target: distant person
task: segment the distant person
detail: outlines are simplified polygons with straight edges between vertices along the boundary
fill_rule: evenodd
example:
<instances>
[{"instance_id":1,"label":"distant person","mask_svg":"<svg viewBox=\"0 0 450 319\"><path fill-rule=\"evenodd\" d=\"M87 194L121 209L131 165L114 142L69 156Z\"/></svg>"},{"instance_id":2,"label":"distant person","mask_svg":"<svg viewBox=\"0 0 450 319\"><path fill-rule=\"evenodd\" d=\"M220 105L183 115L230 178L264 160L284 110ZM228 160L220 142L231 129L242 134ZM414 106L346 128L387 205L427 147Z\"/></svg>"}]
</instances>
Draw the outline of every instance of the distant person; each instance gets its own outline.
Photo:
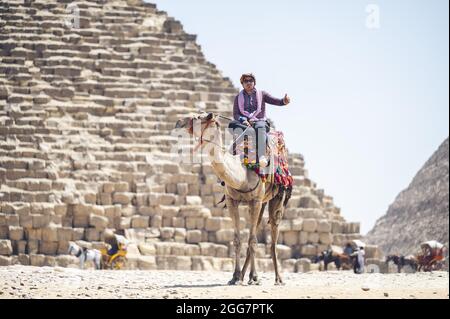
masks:
<instances>
[{"instance_id":1,"label":"distant person","mask_svg":"<svg viewBox=\"0 0 450 319\"><path fill-rule=\"evenodd\" d=\"M353 249L351 244L349 243L347 243L344 249L344 254L349 255L347 256L351 256L353 253Z\"/></svg>"},{"instance_id":2,"label":"distant person","mask_svg":"<svg viewBox=\"0 0 450 319\"><path fill-rule=\"evenodd\" d=\"M354 264L354 273L358 274L362 274L364 271L364 265L365 261L364 258L365 254L364 247L360 247L352 254L357 258L353 258L355 259Z\"/></svg>"}]
</instances>

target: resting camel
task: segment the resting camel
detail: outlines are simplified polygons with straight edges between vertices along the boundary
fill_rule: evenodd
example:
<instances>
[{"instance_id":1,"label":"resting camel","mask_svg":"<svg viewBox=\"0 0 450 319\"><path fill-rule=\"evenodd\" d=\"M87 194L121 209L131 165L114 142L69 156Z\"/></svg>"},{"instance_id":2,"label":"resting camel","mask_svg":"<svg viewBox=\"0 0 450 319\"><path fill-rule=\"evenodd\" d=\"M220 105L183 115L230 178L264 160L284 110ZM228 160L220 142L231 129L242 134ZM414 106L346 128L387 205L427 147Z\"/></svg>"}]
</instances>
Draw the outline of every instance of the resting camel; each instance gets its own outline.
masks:
<instances>
[{"instance_id":1,"label":"resting camel","mask_svg":"<svg viewBox=\"0 0 450 319\"><path fill-rule=\"evenodd\" d=\"M235 265L232 279L227 283L231 285L242 284L247 269L250 263L249 285L260 284L255 265L255 252L257 244L257 229L261 222L264 210L267 204L269 208L269 221L271 228L271 252L275 273L275 285L283 285L278 266L276 248L279 232L279 225L291 194L292 189L282 187L270 182L262 182L260 177L253 171L246 168L241 162L239 155L231 155L225 147L223 147L220 126L216 116L211 113L179 119L175 127L186 129L189 133L200 140L196 148L204 148L207 144L209 148L207 153L211 161L212 168L218 178L225 183L224 191L226 203L233 222L234 229ZM241 270L240 263L241 242L240 237L240 219L238 207L242 203L248 203L251 228L246 258ZM198 124L201 129L196 129Z\"/></svg>"}]
</instances>

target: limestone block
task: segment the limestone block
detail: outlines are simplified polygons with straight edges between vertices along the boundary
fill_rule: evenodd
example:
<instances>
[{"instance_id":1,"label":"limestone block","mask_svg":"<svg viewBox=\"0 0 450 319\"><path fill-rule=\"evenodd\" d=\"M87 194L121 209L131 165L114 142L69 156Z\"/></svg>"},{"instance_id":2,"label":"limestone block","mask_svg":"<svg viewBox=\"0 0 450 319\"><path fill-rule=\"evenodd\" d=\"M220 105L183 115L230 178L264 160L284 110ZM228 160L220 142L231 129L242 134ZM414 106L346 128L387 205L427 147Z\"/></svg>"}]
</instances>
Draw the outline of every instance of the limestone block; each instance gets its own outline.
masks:
<instances>
[{"instance_id":1,"label":"limestone block","mask_svg":"<svg viewBox=\"0 0 450 319\"><path fill-rule=\"evenodd\" d=\"M319 233L315 232L311 233L308 233L308 242L310 243L317 244L319 242L320 236L319 238Z\"/></svg>"},{"instance_id":2,"label":"limestone block","mask_svg":"<svg viewBox=\"0 0 450 319\"><path fill-rule=\"evenodd\" d=\"M9 257L0 255L0 266L8 266L12 265L12 257Z\"/></svg>"},{"instance_id":3,"label":"limestone block","mask_svg":"<svg viewBox=\"0 0 450 319\"><path fill-rule=\"evenodd\" d=\"M282 266L283 271L288 272L295 272L296 268L296 267L297 260L295 259L285 259L287 260L283 260L281 264Z\"/></svg>"},{"instance_id":4,"label":"limestone block","mask_svg":"<svg viewBox=\"0 0 450 319\"><path fill-rule=\"evenodd\" d=\"M189 205L200 205L202 204L202 200L200 196L186 196L186 204Z\"/></svg>"},{"instance_id":5,"label":"limestone block","mask_svg":"<svg viewBox=\"0 0 450 319\"><path fill-rule=\"evenodd\" d=\"M138 246L140 253L145 256L152 256L156 255L156 249L154 244L140 243Z\"/></svg>"},{"instance_id":6,"label":"limestone block","mask_svg":"<svg viewBox=\"0 0 450 319\"><path fill-rule=\"evenodd\" d=\"M98 230L101 231L105 229L108 226L109 220L107 217L93 214L90 215L90 220L89 222L90 226L94 227Z\"/></svg>"},{"instance_id":7,"label":"limestone block","mask_svg":"<svg viewBox=\"0 0 450 319\"><path fill-rule=\"evenodd\" d=\"M187 232L185 228L175 227L174 236L175 241L178 242L182 242L184 243L186 238Z\"/></svg>"},{"instance_id":8,"label":"limestone block","mask_svg":"<svg viewBox=\"0 0 450 319\"><path fill-rule=\"evenodd\" d=\"M163 242L158 242L160 243L155 243L155 245L156 255L161 256L170 255L171 253L171 243Z\"/></svg>"},{"instance_id":9,"label":"limestone block","mask_svg":"<svg viewBox=\"0 0 450 319\"><path fill-rule=\"evenodd\" d=\"M186 224L185 226L185 221L186 219L182 217L173 217L172 220L172 225L177 228L185 228Z\"/></svg>"},{"instance_id":10,"label":"limestone block","mask_svg":"<svg viewBox=\"0 0 450 319\"><path fill-rule=\"evenodd\" d=\"M40 254L51 255L56 255L58 248L58 242L56 241L40 241L39 244L39 252Z\"/></svg>"},{"instance_id":11,"label":"limestone block","mask_svg":"<svg viewBox=\"0 0 450 319\"><path fill-rule=\"evenodd\" d=\"M216 241L219 243L228 243L234 239L234 230L230 229L221 229L216 232Z\"/></svg>"},{"instance_id":12,"label":"limestone block","mask_svg":"<svg viewBox=\"0 0 450 319\"><path fill-rule=\"evenodd\" d=\"M13 214L15 215L7 215L6 218L6 222L8 226L20 226L19 217L20 216Z\"/></svg>"},{"instance_id":13,"label":"limestone block","mask_svg":"<svg viewBox=\"0 0 450 319\"><path fill-rule=\"evenodd\" d=\"M299 201L299 207L304 208L320 208L321 206L319 201L316 196L310 195L305 195L301 197Z\"/></svg>"},{"instance_id":14,"label":"limestone block","mask_svg":"<svg viewBox=\"0 0 450 319\"><path fill-rule=\"evenodd\" d=\"M185 255L188 256L196 256L200 255L200 247L198 245L188 244L189 245L185 245Z\"/></svg>"},{"instance_id":15,"label":"limestone block","mask_svg":"<svg viewBox=\"0 0 450 319\"><path fill-rule=\"evenodd\" d=\"M169 239L174 237L175 229L172 227L162 227L160 230L161 234L161 238L164 240Z\"/></svg>"},{"instance_id":16,"label":"limestone block","mask_svg":"<svg viewBox=\"0 0 450 319\"><path fill-rule=\"evenodd\" d=\"M131 217L131 227L134 228L148 228L149 226L149 216L144 216L136 215Z\"/></svg>"},{"instance_id":17,"label":"limestone block","mask_svg":"<svg viewBox=\"0 0 450 319\"><path fill-rule=\"evenodd\" d=\"M24 253L19 253L18 258L20 264L23 265L30 265L30 259L29 255L23 254Z\"/></svg>"},{"instance_id":18,"label":"limestone block","mask_svg":"<svg viewBox=\"0 0 450 319\"><path fill-rule=\"evenodd\" d=\"M200 244L199 242L200 251L201 255L206 256L215 256L215 251L216 249L215 244L206 242L201 242Z\"/></svg>"},{"instance_id":19,"label":"limestone block","mask_svg":"<svg viewBox=\"0 0 450 319\"><path fill-rule=\"evenodd\" d=\"M291 220L282 219L279 225L279 231L282 232L286 232L292 230Z\"/></svg>"},{"instance_id":20,"label":"limestone block","mask_svg":"<svg viewBox=\"0 0 450 319\"><path fill-rule=\"evenodd\" d=\"M129 229L131 226L131 218L129 217L119 217L119 220L118 229L122 230L127 229Z\"/></svg>"},{"instance_id":21,"label":"limestone block","mask_svg":"<svg viewBox=\"0 0 450 319\"><path fill-rule=\"evenodd\" d=\"M343 246L345 243L345 236L342 234L334 234L333 237L333 243L334 245Z\"/></svg>"},{"instance_id":22,"label":"limestone block","mask_svg":"<svg viewBox=\"0 0 450 319\"><path fill-rule=\"evenodd\" d=\"M294 231L301 231L303 226L303 219L301 218L291 219L292 229Z\"/></svg>"},{"instance_id":23,"label":"limestone block","mask_svg":"<svg viewBox=\"0 0 450 319\"><path fill-rule=\"evenodd\" d=\"M11 241L9 240L4 239L0 239L0 255L4 255L8 256L12 255L13 251Z\"/></svg>"},{"instance_id":24,"label":"limestone block","mask_svg":"<svg viewBox=\"0 0 450 319\"><path fill-rule=\"evenodd\" d=\"M338 234L343 232L343 226L342 224L344 223L337 221L332 221L332 233L334 234Z\"/></svg>"},{"instance_id":25,"label":"limestone block","mask_svg":"<svg viewBox=\"0 0 450 319\"><path fill-rule=\"evenodd\" d=\"M311 261L307 258L302 258L298 259L295 266L296 272L298 272L305 273L310 271L311 263Z\"/></svg>"},{"instance_id":26,"label":"limestone block","mask_svg":"<svg viewBox=\"0 0 450 319\"><path fill-rule=\"evenodd\" d=\"M58 249L57 254L66 254L68 253L69 245L69 241L59 241L58 244Z\"/></svg>"},{"instance_id":27,"label":"limestone block","mask_svg":"<svg viewBox=\"0 0 450 319\"><path fill-rule=\"evenodd\" d=\"M229 253L228 248L228 246L224 245L216 245L216 251L215 256L217 257L224 258L228 257Z\"/></svg>"},{"instance_id":28,"label":"limestone block","mask_svg":"<svg viewBox=\"0 0 450 319\"><path fill-rule=\"evenodd\" d=\"M295 231L288 231L283 234L284 244L288 246L292 246L298 244L299 236L299 232Z\"/></svg>"},{"instance_id":29,"label":"limestone block","mask_svg":"<svg viewBox=\"0 0 450 319\"><path fill-rule=\"evenodd\" d=\"M309 245L305 245L301 246L301 254L304 256L316 256L317 254L317 247L315 245L307 244Z\"/></svg>"},{"instance_id":30,"label":"limestone block","mask_svg":"<svg viewBox=\"0 0 450 319\"><path fill-rule=\"evenodd\" d=\"M193 244L201 242L202 238L202 232L199 230L189 230L187 231L186 240L187 242Z\"/></svg>"},{"instance_id":31,"label":"limestone block","mask_svg":"<svg viewBox=\"0 0 450 319\"><path fill-rule=\"evenodd\" d=\"M114 204L128 205L131 204L135 195L134 193L124 192L114 192L112 198L113 205Z\"/></svg>"},{"instance_id":32,"label":"limestone block","mask_svg":"<svg viewBox=\"0 0 450 319\"><path fill-rule=\"evenodd\" d=\"M61 267L67 267L71 265L78 265L79 263L78 258L74 257L76 256L68 255L59 255L61 256L56 256L56 264Z\"/></svg>"},{"instance_id":33,"label":"limestone block","mask_svg":"<svg viewBox=\"0 0 450 319\"><path fill-rule=\"evenodd\" d=\"M33 215L21 215L19 218L19 225L22 227L27 228L31 228L33 227L32 216Z\"/></svg>"},{"instance_id":34,"label":"limestone block","mask_svg":"<svg viewBox=\"0 0 450 319\"><path fill-rule=\"evenodd\" d=\"M9 229L7 225L0 225L0 238L8 238L9 236Z\"/></svg>"},{"instance_id":35,"label":"limestone block","mask_svg":"<svg viewBox=\"0 0 450 319\"><path fill-rule=\"evenodd\" d=\"M303 231L310 232L315 232L317 228L317 223L316 219L308 218L303 220L303 228L302 226Z\"/></svg>"},{"instance_id":36,"label":"limestone block","mask_svg":"<svg viewBox=\"0 0 450 319\"><path fill-rule=\"evenodd\" d=\"M30 229L25 229L25 238L29 240L41 240L42 236L42 229L28 228Z\"/></svg>"},{"instance_id":37,"label":"limestone block","mask_svg":"<svg viewBox=\"0 0 450 319\"><path fill-rule=\"evenodd\" d=\"M54 226L48 226L50 227L43 228L42 231L42 240L48 242L54 242L58 241L58 228Z\"/></svg>"},{"instance_id":38,"label":"limestone block","mask_svg":"<svg viewBox=\"0 0 450 319\"><path fill-rule=\"evenodd\" d=\"M159 207L159 211L162 216L164 217L171 218L176 217L178 216L180 211L180 207L174 206L170 206L160 205Z\"/></svg>"},{"instance_id":39,"label":"limestone block","mask_svg":"<svg viewBox=\"0 0 450 319\"><path fill-rule=\"evenodd\" d=\"M129 192L129 184L126 182L119 182L114 184L114 191L117 192Z\"/></svg>"},{"instance_id":40,"label":"limestone block","mask_svg":"<svg viewBox=\"0 0 450 319\"><path fill-rule=\"evenodd\" d=\"M111 205L112 203L112 197L111 193L100 193L99 196L99 203L102 205Z\"/></svg>"},{"instance_id":41,"label":"limestone block","mask_svg":"<svg viewBox=\"0 0 450 319\"><path fill-rule=\"evenodd\" d=\"M31 254L29 255L30 259L30 265L33 266L41 267L44 266L45 262L45 255L41 254Z\"/></svg>"},{"instance_id":42,"label":"limestone block","mask_svg":"<svg viewBox=\"0 0 450 319\"><path fill-rule=\"evenodd\" d=\"M211 217L206 219L205 229L208 231L216 231L224 229L232 229L232 219L228 217Z\"/></svg>"},{"instance_id":43,"label":"limestone block","mask_svg":"<svg viewBox=\"0 0 450 319\"><path fill-rule=\"evenodd\" d=\"M152 216L150 221L150 225L151 227L155 227L157 228L162 227L162 216L161 216L155 215L157 216Z\"/></svg>"},{"instance_id":44,"label":"limestone block","mask_svg":"<svg viewBox=\"0 0 450 319\"><path fill-rule=\"evenodd\" d=\"M73 236L72 240L75 241L84 239L85 235L85 233L84 228L73 228L73 231L72 236Z\"/></svg>"},{"instance_id":45,"label":"limestone block","mask_svg":"<svg viewBox=\"0 0 450 319\"><path fill-rule=\"evenodd\" d=\"M139 256L138 259L138 269L143 270L155 270L157 269L157 265L155 256Z\"/></svg>"},{"instance_id":46,"label":"limestone block","mask_svg":"<svg viewBox=\"0 0 450 319\"><path fill-rule=\"evenodd\" d=\"M26 253L27 241L23 240L21 240L12 242L13 244L13 252L19 254L24 254Z\"/></svg>"},{"instance_id":47,"label":"limestone block","mask_svg":"<svg viewBox=\"0 0 450 319\"><path fill-rule=\"evenodd\" d=\"M23 227L17 226L9 226L9 238L12 240L22 240L24 236L24 232Z\"/></svg>"},{"instance_id":48,"label":"limestone block","mask_svg":"<svg viewBox=\"0 0 450 319\"><path fill-rule=\"evenodd\" d=\"M332 234L328 232L323 232L325 233L319 233L319 242L325 245L329 245L333 243L333 236Z\"/></svg>"},{"instance_id":49,"label":"limestone block","mask_svg":"<svg viewBox=\"0 0 450 319\"><path fill-rule=\"evenodd\" d=\"M308 235L309 233L305 231L301 231L299 234L299 244L301 244L302 245L307 243L308 241Z\"/></svg>"},{"instance_id":50,"label":"limestone block","mask_svg":"<svg viewBox=\"0 0 450 319\"><path fill-rule=\"evenodd\" d=\"M91 242L94 241L99 241L100 239L100 231L95 228L87 228L85 231L85 236L86 240Z\"/></svg>"},{"instance_id":51,"label":"limestone block","mask_svg":"<svg viewBox=\"0 0 450 319\"><path fill-rule=\"evenodd\" d=\"M327 220L323 219L321 220L319 220L317 224L317 232L322 233L327 233L331 232L332 228L330 223Z\"/></svg>"},{"instance_id":52,"label":"limestone block","mask_svg":"<svg viewBox=\"0 0 450 319\"><path fill-rule=\"evenodd\" d=\"M41 228L46 227L49 225L50 221L50 217L49 215L31 214L32 218L33 228Z\"/></svg>"},{"instance_id":53,"label":"limestone block","mask_svg":"<svg viewBox=\"0 0 450 319\"><path fill-rule=\"evenodd\" d=\"M27 241L26 252L29 254L37 254L39 246L39 240L29 240Z\"/></svg>"},{"instance_id":54,"label":"limestone block","mask_svg":"<svg viewBox=\"0 0 450 319\"><path fill-rule=\"evenodd\" d=\"M290 259L292 254L292 250L290 247L283 245L278 244L276 247L277 255L280 260L289 259Z\"/></svg>"},{"instance_id":55,"label":"limestone block","mask_svg":"<svg viewBox=\"0 0 450 319\"><path fill-rule=\"evenodd\" d=\"M178 183L177 186L177 194L181 196L186 196L188 193L188 184L186 183Z\"/></svg>"}]
</instances>

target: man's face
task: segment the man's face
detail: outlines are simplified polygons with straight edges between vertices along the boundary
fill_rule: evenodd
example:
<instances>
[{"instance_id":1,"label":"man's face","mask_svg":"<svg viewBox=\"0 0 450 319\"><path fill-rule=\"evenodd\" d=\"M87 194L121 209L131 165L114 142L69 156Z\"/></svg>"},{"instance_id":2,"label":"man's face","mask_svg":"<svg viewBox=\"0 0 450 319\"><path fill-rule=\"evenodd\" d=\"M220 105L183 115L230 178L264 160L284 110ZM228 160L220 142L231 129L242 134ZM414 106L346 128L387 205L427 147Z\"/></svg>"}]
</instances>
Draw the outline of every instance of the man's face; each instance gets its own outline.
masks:
<instances>
[{"instance_id":1,"label":"man's face","mask_svg":"<svg viewBox=\"0 0 450 319\"><path fill-rule=\"evenodd\" d=\"M254 79L250 77L246 77L246 79L245 77L243 81L243 85L245 89L245 90L249 91L253 89L255 84L254 83Z\"/></svg>"}]
</instances>

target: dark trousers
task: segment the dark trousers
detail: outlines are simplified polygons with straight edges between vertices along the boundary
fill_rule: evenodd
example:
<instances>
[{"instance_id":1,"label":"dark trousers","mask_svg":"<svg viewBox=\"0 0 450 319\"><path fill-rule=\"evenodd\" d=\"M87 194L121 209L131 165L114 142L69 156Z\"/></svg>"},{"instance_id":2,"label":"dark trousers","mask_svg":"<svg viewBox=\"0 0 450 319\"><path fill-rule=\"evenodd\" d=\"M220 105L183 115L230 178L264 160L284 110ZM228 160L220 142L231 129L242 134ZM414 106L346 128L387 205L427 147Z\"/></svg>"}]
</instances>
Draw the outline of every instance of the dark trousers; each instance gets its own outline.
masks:
<instances>
[{"instance_id":1,"label":"dark trousers","mask_svg":"<svg viewBox=\"0 0 450 319\"><path fill-rule=\"evenodd\" d=\"M229 123L229 128L233 129L233 134L234 138L238 138L233 145L233 154L236 154L236 146L243 140L245 136L249 137L253 143L252 147L255 148L256 145L256 162L258 163L261 156L266 155L266 149L267 133L270 129L270 128L265 120L255 121L257 122L252 123L252 127L248 127L238 121L235 120ZM245 131L245 134L242 133Z\"/></svg>"}]
</instances>

